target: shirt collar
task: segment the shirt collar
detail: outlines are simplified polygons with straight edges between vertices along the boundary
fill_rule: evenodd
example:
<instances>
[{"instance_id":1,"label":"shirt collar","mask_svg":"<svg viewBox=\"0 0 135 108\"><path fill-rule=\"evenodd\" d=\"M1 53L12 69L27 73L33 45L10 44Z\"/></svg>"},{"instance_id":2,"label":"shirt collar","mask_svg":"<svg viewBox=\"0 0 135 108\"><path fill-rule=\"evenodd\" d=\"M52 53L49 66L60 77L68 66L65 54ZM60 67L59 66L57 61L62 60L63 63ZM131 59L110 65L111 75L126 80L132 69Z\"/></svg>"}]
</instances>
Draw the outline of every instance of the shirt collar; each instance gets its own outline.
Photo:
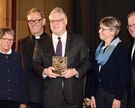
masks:
<instances>
[{"instance_id":1,"label":"shirt collar","mask_svg":"<svg viewBox=\"0 0 135 108\"><path fill-rule=\"evenodd\" d=\"M37 40L41 38L45 35L45 32L44 32L40 35L32 35L33 39L37 39Z\"/></svg>"},{"instance_id":2,"label":"shirt collar","mask_svg":"<svg viewBox=\"0 0 135 108\"><path fill-rule=\"evenodd\" d=\"M7 51L6 53L0 50L0 53L4 54L8 54L8 55L12 53L12 49L9 49L8 53Z\"/></svg>"},{"instance_id":3,"label":"shirt collar","mask_svg":"<svg viewBox=\"0 0 135 108\"><path fill-rule=\"evenodd\" d=\"M59 38L57 37L61 37L61 40L65 39L64 40L67 38L67 31L66 31L61 35L59 36L53 33L52 32L52 37L56 40Z\"/></svg>"}]
</instances>

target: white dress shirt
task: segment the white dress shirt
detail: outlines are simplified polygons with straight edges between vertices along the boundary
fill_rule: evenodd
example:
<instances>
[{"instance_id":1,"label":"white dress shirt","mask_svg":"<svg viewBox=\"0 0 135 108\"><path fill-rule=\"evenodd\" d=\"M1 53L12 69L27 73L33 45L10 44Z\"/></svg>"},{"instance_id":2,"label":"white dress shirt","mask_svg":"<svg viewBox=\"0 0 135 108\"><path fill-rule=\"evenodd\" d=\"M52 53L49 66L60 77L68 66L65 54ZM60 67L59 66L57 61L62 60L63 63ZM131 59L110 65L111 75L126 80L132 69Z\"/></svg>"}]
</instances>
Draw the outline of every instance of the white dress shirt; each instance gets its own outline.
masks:
<instances>
[{"instance_id":1,"label":"white dress shirt","mask_svg":"<svg viewBox=\"0 0 135 108\"><path fill-rule=\"evenodd\" d=\"M135 52L134 53L135 49L135 41L134 39L134 44L133 44L131 56L131 60L133 60L133 55Z\"/></svg>"},{"instance_id":2,"label":"white dress shirt","mask_svg":"<svg viewBox=\"0 0 135 108\"><path fill-rule=\"evenodd\" d=\"M67 37L67 31L66 31L60 36L58 36L54 34L52 34L52 37L54 50L56 53L56 49L58 41L58 37L61 37L62 47L62 55L64 58L66 45Z\"/></svg>"}]
</instances>

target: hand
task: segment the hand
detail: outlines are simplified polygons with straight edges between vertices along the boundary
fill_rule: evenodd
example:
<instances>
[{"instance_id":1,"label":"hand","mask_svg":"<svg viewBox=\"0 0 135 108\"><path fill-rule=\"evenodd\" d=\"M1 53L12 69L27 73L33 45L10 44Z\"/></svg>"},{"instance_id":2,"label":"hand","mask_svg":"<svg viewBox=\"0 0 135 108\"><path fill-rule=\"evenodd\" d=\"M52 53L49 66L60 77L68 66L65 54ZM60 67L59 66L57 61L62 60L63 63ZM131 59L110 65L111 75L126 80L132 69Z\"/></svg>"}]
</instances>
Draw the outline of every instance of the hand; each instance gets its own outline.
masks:
<instances>
[{"instance_id":1,"label":"hand","mask_svg":"<svg viewBox=\"0 0 135 108\"><path fill-rule=\"evenodd\" d=\"M88 98L84 98L84 105L86 106L90 106L91 100Z\"/></svg>"},{"instance_id":2,"label":"hand","mask_svg":"<svg viewBox=\"0 0 135 108\"><path fill-rule=\"evenodd\" d=\"M91 96L91 104L90 102L91 108L96 108L96 101L94 96Z\"/></svg>"},{"instance_id":3,"label":"hand","mask_svg":"<svg viewBox=\"0 0 135 108\"><path fill-rule=\"evenodd\" d=\"M19 108L26 108L28 107L24 104L20 104Z\"/></svg>"},{"instance_id":4,"label":"hand","mask_svg":"<svg viewBox=\"0 0 135 108\"><path fill-rule=\"evenodd\" d=\"M70 78L76 75L78 75L78 73L74 68L72 69L68 69L61 73L61 77L68 78Z\"/></svg>"},{"instance_id":5,"label":"hand","mask_svg":"<svg viewBox=\"0 0 135 108\"><path fill-rule=\"evenodd\" d=\"M61 75L54 73L52 72L56 69L53 67L48 67L50 68L45 68L43 71L43 75L46 75L51 78L55 78Z\"/></svg>"},{"instance_id":6,"label":"hand","mask_svg":"<svg viewBox=\"0 0 135 108\"><path fill-rule=\"evenodd\" d=\"M121 104L121 101L120 100L114 99L113 101L112 108L120 108Z\"/></svg>"}]
</instances>

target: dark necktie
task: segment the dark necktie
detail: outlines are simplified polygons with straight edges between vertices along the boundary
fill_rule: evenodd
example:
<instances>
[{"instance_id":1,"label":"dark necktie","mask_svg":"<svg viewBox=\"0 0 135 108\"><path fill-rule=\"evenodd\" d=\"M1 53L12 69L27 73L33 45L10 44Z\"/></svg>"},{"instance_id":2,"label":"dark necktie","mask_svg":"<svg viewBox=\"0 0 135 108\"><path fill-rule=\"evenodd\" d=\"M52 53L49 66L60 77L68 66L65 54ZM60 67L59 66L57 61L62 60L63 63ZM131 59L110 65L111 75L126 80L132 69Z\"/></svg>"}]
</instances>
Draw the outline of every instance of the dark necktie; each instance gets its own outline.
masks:
<instances>
[{"instance_id":1,"label":"dark necktie","mask_svg":"<svg viewBox=\"0 0 135 108\"><path fill-rule=\"evenodd\" d=\"M62 46L61 37L58 37L58 42L56 48L56 56L62 56Z\"/></svg>"},{"instance_id":2,"label":"dark necktie","mask_svg":"<svg viewBox=\"0 0 135 108\"><path fill-rule=\"evenodd\" d=\"M61 37L58 37L58 42L56 48L56 56L62 56L62 46ZM63 78L61 78L62 82L62 90L64 90L64 85Z\"/></svg>"}]
</instances>

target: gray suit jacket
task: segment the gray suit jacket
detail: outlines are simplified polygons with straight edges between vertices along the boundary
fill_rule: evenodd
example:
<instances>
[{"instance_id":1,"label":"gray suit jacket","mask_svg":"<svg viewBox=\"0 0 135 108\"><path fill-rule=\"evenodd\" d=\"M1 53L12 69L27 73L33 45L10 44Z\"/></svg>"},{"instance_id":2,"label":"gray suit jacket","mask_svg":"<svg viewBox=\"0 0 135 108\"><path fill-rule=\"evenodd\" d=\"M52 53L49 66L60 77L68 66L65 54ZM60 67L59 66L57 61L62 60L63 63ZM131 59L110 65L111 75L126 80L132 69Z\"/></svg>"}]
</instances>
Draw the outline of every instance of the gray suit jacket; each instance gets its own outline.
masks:
<instances>
[{"instance_id":1,"label":"gray suit jacket","mask_svg":"<svg viewBox=\"0 0 135 108\"><path fill-rule=\"evenodd\" d=\"M89 59L88 47L86 45L82 37L75 34L68 33L66 46L65 55L66 56L68 57L68 64L67 62L68 68L74 68L78 71L79 75L79 78L73 77L68 79L60 78L54 78L56 79L50 78L48 77L44 79L44 104L47 106L53 106L58 105L62 103L64 99L63 100L63 92L65 96L65 97L68 103L73 104L77 104L81 102L82 102L83 96L83 83L82 79L83 77L91 67L91 65ZM52 37L51 36L45 38L39 42L34 54L33 59L34 60L33 64L33 68L35 72L42 76L42 73L44 68L49 68L47 67L52 66L52 56L55 56L55 54L52 41ZM63 91L62 88L62 79L64 82L64 93Z\"/></svg>"}]
</instances>

